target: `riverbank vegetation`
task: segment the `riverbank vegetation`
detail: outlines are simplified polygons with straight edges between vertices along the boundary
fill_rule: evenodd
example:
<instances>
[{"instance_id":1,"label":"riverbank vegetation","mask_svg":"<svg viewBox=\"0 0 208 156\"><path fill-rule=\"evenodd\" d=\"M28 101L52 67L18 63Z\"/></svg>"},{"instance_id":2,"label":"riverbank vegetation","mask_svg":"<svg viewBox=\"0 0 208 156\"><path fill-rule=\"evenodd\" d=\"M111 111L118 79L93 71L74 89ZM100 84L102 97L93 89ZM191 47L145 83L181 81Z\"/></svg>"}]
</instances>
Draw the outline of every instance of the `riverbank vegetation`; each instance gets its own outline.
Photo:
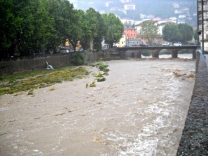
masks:
<instances>
[{"instance_id":1,"label":"riverbank vegetation","mask_svg":"<svg viewBox=\"0 0 208 156\"><path fill-rule=\"evenodd\" d=\"M76 78L81 78L89 74L89 73L86 68L82 67L67 67L63 68L54 70L38 70L27 72L18 73L10 75L1 76L0 79L0 95L7 94L11 94L23 91L29 91L28 94L31 95L34 89L42 88L50 86L56 83L60 83L64 81L71 81L75 79Z\"/></svg>"},{"instance_id":2,"label":"riverbank vegetation","mask_svg":"<svg viewBox=\"0 0 208 156\"><path fill-rule=\"evenodd\" d=\"M172 42L176 42L187 43L187 42L192 40L194 35L194 33L193 29L190 25L186 24L179 24L172 23L165 25L165 27L163 29L163 39L166 41ZM197 38L196 36L195 38Z\"/></svg>"},{"instance_id":3,"label":"riverbank vegetation","mask_svg":"<svg viewBox=\"0 0 208 156\"><path fill-rule=\"evenodd\" d=\"M37 56L35 55L57 52L57 48L65 43L67 38L74 49L74 51L78 41L80 41L82 48L92 50L101 48L101 43L103 36L108 44L112 45L113 41L114 42L118 41L122 35L123 30L123 26L120 20L113 13L107 14L101 14L92 8L85 11L81 10L76 10L71 3L67 0L37 0L33 1L23 0L21 1L12 0L0 1L0 37L0 59L8 59L12 57Z\"/></svg>"},{"instance_id":4,"label":"riverbank vegetation","mask_svg":"<svg viewBox=\"0 0 208 156\"><path fill-rule=\"evenodd\" d=\"M96 87L96 82L102 82L106 80L106 76L108 76L108 72L110 71L107 64L106 64L102 62L98 62L95 64L91 66L93 66L97 68L98 69L100 70L93 76L95 76L95 80L92 82L88 84L87 82L86 87L86 88L91 87Z\"/></svg>"}]
</instances>

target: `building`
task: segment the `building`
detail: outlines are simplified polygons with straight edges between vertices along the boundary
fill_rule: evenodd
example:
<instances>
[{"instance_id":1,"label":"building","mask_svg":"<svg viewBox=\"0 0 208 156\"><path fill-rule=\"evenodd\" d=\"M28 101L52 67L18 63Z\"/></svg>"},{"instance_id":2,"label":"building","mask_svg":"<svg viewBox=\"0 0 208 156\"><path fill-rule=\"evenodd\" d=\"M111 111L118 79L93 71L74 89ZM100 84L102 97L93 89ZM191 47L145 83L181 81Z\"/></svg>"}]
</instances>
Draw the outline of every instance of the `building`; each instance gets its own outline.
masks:
<instances>
[{"instance_id":1,"label":"building","mask_svg":"<svg viewBox=\"0 0 208 156\"><path fill-rule=\"evenodd\" d=\"M129 47L137 47L141 45L144 45L143 41L140 39L137 38L133 39L128 39L126 42L126 46Z\"/></svg>"},{"instance_id":2,"label":"building","mask_svg":"<svg viewBox=\"0 0 208 156\"><path fill-rule=\"evenodd\" d=\"M125 11L132 10L136 10L136 5L134 4L124 4L124 9Z\"/></svg>"},{"instance_id":3,"label":"building","mask_svg":"<svg viewBox=\"0 0 208 156\"><path fill-rule=\"evenodd\" d=\"M126 42L127 40L125 35L123 33L122 37L117 44L117 47L126 47Z\"/></svg>"},{"instance_id":4,"label":"building","mask_svg":"<svg viewBox=\"0 0 208 156\"><path fill-rule=\"evenodd\" d=\"M182 14L178 16L178 21L177 22L178 24L182 24L186 23L187 16L184 14Z\"/></svg>"},{"instance_id":5,"label":"building","mask_svg":"<svg viewBox=\"0 0 208 156\"><path fill-rule=\"evenodd\" d=\"M120 0L122 4L123 3L130 3L132 1L130 0Z\"/></svg>"},{"instance_id":6,"label":"building","mask_svg":"<svg viewBox=\"0 0 208 156\"><path fill-rule=\"evenodd\" d=\"M197 6L198 14L198 26L197 28L199 36L198 41L201 43L202 51L208 51L208 0L198 0Z\"/></svg>"},{"instance_id":7,"label":"building","mask_svg":"<svg viewBox=\"0 0 208 156\"><path fill-rule=\"evenodd\" d=\"M138 37L138 34L135 28L128 28L124 29L123 35L124 34L125 35L127 40L130 39L134 39Z\"/></svg>"}]
</instances>

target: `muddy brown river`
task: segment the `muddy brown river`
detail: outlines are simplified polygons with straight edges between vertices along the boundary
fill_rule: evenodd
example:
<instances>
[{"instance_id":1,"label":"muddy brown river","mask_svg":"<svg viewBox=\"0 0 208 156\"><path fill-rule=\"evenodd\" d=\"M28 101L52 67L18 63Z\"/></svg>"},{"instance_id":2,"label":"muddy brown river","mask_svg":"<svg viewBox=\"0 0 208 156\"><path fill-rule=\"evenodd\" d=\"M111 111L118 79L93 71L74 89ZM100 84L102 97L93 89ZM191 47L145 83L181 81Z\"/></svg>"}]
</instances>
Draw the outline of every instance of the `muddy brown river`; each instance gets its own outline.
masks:
<instances>
[{"instance_id":1,"label":"muddy brown river","mask_svg":"<svg viewBox=\"0 0 208 156\"><path fill-rule=\"evenodd\" d=\"M92 88L86 88L86 83L92 82L94 78L92 74L86 78L70 82L66 82L46 88L40 89L35 91L33 96L28 96L25 92L17 96L11 95L0 96L0 155L3 156L175 156L179 143L190 102L194 83L195 62L190 60L162 60L126 60L110 61L106 62L109 66L110 71L105 82L96 83L96 87ZM89 70L96 71L93 67L89 67Z\"/></svg>"}]
</instances>

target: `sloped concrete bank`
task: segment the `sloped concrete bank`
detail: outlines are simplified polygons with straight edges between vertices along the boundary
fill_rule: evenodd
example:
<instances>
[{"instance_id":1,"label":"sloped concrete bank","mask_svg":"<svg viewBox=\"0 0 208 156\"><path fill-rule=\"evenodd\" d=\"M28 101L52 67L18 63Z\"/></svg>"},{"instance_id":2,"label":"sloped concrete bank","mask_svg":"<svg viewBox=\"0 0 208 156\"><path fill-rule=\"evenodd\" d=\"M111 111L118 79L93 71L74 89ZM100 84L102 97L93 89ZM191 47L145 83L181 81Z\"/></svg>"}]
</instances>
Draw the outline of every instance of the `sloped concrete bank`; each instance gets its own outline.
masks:
<instances>
[{"instance_id":1,"label":"sloped concrete bank","mask_svg":"<svg viewBox=\"0 0 208 156\"><path fill-rule=\"evenodd\" d=\"M205 57L201 54L197 54L198 56L197 62L196 79L192 97L189 110L185 124L185 125L180 143L177 154L177 156L207 156L208 154L208 66L207 66Z\"/></svg>"}]
</instances>

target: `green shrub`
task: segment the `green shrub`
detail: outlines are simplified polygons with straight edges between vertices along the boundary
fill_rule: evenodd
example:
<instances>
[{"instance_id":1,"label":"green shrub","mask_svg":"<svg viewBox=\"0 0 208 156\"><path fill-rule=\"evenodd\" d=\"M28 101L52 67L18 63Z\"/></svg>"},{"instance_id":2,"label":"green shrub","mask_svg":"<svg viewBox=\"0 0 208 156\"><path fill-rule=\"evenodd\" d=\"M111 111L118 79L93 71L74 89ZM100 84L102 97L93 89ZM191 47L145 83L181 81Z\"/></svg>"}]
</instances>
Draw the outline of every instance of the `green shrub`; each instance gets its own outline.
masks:
<instances>
[{"instance_id":1,"label":"green shrub","mask_svg":"<svg viewBox=\"0 0 208 156\"><path fill-rule=\"evenodd\" d=\"M104 78L105 73L101 71L102 72L100 72L95 76L97 81L97 82L101 82L106 80L105 76Z\"/></svg>"},{"instance_id":2,"label":"green shrub","mask_svg":"<svg viewBox=\"0 0 208 156\"><path fill-rule=\"evenodd\" d=\"M84 58L82 54L78 52L75 52L75 53L72 58L72 64L75 65L83 65L84 63Z\"/></svg>"},{"instance_id":3,"label":"green shrub","mask_svg":"<svg viewBox=\"0 0 208 156\"><path fill-rule=\"evenodd\" d=\"M97 68L100 68L98 69L106 74L109 72L108 65L101 62L100 62L96 64Z\"/></svg>"}]
</instances>

